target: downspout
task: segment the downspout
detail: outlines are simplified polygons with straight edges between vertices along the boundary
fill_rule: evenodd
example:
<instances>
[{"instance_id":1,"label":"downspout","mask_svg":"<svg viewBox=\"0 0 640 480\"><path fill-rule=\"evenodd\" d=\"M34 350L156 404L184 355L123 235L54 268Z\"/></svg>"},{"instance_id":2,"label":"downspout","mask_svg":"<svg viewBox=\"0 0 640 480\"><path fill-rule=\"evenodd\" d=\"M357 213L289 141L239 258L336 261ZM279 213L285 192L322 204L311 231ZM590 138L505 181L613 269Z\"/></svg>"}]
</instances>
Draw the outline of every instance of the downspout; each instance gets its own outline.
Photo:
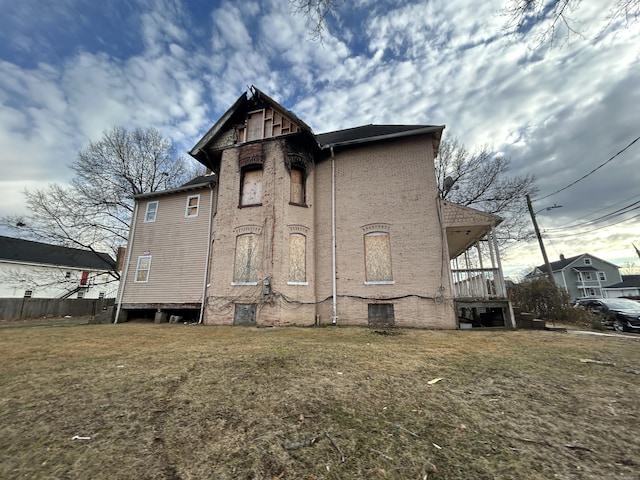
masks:
<instances>
[{"instance_id":1,"label":"downspout","mask_svg":"<svg viewBox=\"0 0 640 480\"><path fill-rule=\"evenodd\" d=\"M332 172L331 185L331 198L332 208L331 212L332 222L332 298L332 324L337 326L337 280L336 257L336 213L335 190L335 160L333 147L330 147Z\"/></svg>"},{"instance_id":2,"label":"downspout","mask_svg":"<svg viewBox=\"0 0 640 480\"><path fill-rule=\"evenodd\" d=\"M127 250L127 258L125 264L125 268L123 274L122 280L120 285L119 298L118 304L114 321L114 325L118 323L119 313L120 315L126 281L129 269L134 238L137 221L138 212L139 206L139 202L135 200L135 206L133 218L132 223L132 227L130 233L130 237L129 244Z\"/></svg>"},{"instance_id":3,"label":"downspout","mask_svg":"<svg viewBox=\"0 0 640 480\"><path fill-rule=\"evenodd\" d=\"M207 247L205 265L205 269L203 281L203 287L200 313L199 317L198 324L202 324L205 305L209 270L210 264L211 241L212 233L211 231L213 214L213 199L214 195L213 190L213 184L209 184L210 191L209 214L208 226Z\"/></svg>"}]
</instances>

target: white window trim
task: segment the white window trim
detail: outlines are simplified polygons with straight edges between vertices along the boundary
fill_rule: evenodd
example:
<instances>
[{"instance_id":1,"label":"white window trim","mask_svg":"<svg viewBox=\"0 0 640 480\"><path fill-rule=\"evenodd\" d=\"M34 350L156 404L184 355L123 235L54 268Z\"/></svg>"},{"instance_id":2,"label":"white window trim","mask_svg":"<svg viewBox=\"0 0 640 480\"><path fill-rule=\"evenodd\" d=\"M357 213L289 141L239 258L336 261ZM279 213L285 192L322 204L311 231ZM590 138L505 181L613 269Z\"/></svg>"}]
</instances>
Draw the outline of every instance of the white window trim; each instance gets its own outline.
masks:
<instances>
[{"instance_id":1,"label":"white window trim","mask_svg":"<svg viewBox=\"0 0 640 480\"><path fill-rule=\"evenodd\" d=\"M597 271L598 280L601 281L607 281L606 274L604 271L599 271L598 273Z\"/></svg>"},{"instance_id":2,"label":"white window trim","mask_svg":"<svg viewBox=\"0 0 640 480\"><path fill-rule=\"evenodd\" d=\"M196 194L198 195L191 195L187 197L186 205L185 210L185 218L193 218L197 217L199 213L200 195L201 194ZM189 203L191 199L196 198L197 198L197 203L194 207L190 207ZM191 208L195 208L195 214L189 214L189 209Z\"/></svg>"},{"instance_id":3,"label":"white window trim","mask_svg":"<svg viewBox=\"0 0 640 480\"><path fill-rule=\"evenodd\" d=\"M288 281L287 283L288 285L299 286L308 286L309 284L309 282L308 281L302 282L298 282Z\"/></svg>"},{"instance_id":4,"label":"white window trim","mask_svg":"<svg viewBox=\"0 0 640 480\"><path fill-rule=\"evenodd\" d=\"M231 285L234 286L255 286L259 284L259 282L255 281L257 282L231 282Z\"/></svg>"},{"instance_id":5,"label":"white window trim","mask_svg":"<svg viewBox=\"0 0 640 480\"><path fill-rule=\"evenodd\" d=\"M151 266L152 260L152 256L150 255L143 255L138 257L135 273L134 278L134 283L148 283L149 281ZM147 280L138 280L138 275L140 268L140 264L142 259L149 259L149 264L148 273L146 279Z\"/></svg>"},{"instance_id":6,"label":"white window trim","mask_svg":"<svg viewBox=\"0 0 640 480\"><path fill-rule=\"evenodd\" d=\"M393 285L395 284L395 280L385 280L383 281L365 281L364 284L367 285Z\"/></svg>"},{"instance_id":7,"label":"white window trim","mask_svg":"<svg viewBox=\"0 0 640 480\"><path fill-rule=\"evenodd\" d=\"M592 262L590 258L584 258L584 264L587 265L592 265Z\"/></svg>"},{"instance_id":8,"label":"white window trim","mask_svg":"<svg viewBox=\"0 0 640 480\"><path fill-rule=\"evenodd\" d=\"M158 209L158 201L154 201L152 202L148 202L146 206L145 214L144 219L144 223L152 223L156 221ZM153 219L149 219L149 214L150 206L155 204L155 211L153 214Z\"/></svg>"}]
</instances>

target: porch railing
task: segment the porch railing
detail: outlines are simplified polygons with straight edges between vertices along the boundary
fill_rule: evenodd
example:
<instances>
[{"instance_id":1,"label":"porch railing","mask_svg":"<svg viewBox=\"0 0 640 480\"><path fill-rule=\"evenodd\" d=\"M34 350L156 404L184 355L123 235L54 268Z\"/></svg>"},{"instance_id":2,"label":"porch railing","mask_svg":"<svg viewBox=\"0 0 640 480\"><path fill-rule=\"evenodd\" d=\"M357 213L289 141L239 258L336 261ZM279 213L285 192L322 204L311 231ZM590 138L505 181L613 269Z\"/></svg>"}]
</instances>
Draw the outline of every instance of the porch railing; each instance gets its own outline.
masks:
<instances>
[{"instance_id":1,"label":"porch railing","mask_svg":"<svg viewBox=\"0 0 640 480\"><path fill-rule=\"evenodd\" d=\"M475 269L452 269L452 274L454 293L454 298L464 298L487 299L506 298L506 290L498 268L477 268Z\"/></svg>"}]
</instances>

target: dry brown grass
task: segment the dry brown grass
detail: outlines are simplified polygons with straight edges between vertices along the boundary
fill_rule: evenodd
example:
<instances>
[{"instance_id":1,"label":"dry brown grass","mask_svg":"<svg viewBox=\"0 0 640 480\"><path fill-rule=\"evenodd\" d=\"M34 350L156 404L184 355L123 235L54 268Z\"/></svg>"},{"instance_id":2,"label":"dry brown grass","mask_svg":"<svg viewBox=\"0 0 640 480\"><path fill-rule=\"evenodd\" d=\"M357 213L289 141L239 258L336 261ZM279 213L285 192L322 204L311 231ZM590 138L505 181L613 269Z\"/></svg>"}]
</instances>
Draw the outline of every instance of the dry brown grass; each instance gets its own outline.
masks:
<instances>
[{"instance_id":1,"label":"dry brown grass","mask_svg":"<svg viewBox=\"0 0 640 480\"><path fill-rule=\"evenodd\" d=\"M526 479L587 479L640 478L640 375L639 338L585 336L542 331L490 332L396 330L397 335L381 335L365 328L297 328L267 329L140 324L2 328L0 335L3 363L0 375L0 478L115 479ZM579 362L583 358L612 362L615 366ZM73 435L92 437L88 440L72 440Z\"/></svg>"}]
</instances>

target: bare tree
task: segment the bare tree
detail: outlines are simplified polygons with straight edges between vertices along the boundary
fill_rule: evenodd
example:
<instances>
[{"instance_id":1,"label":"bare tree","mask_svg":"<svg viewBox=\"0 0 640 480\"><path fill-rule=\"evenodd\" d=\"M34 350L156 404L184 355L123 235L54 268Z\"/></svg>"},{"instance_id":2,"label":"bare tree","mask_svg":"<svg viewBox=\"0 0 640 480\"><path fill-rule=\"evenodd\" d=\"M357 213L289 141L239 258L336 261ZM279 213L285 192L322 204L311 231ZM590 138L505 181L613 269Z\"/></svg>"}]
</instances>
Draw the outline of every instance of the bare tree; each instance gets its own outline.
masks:
<instances>
[{"instance_id":1,"label":"bare tree","mask_svg":"<svg viewBox=\"0 0 640 480\"><path fill-rule=\"evenodd\" d=\"M537 193L534 176L509 176L510 160L493 152L486 146L474 152L470 152L454 137L444 136L441 142L438 156L435 161L435 168L440 197L457 204L475 208L482 211L502 217L504 220L498 229L500 240L521 240L531 238L532 234L524 195Z\"/></svg>"},{"instance_id":2,"label":"bare tree","mask_svg":"<svg viewBox=\"0 0 640 480\"><path fill-rule=\"evenodd\" d=\"M188 180L191 172L185 159L176 155L172 143L153 128L128 130L122 127L115 127L104 132L100 141L90 143L78 156L71 166L75 175L69 186L51 184L47 188L24 191L29 212L26 216L8 216L1 219L0 223L21 238L28 238L62 246L86 249L97 252L109 249L115 252L118 246L126 244L134 204L132 196L177 186Z\"/></svg>"},{"instance_id":3,"label":"bare tree","mask_svg":"<svg viewBox=\"0 0 640 480\"><path fill-rule=\"evenodd\" d=\"M572 36L582 36L580 29L572 14L581 7L583 0L504 0L504 6L499 12L506 20L503 30L507 36L529 36L531 31L535 29L535 41L539 46L545 43L552 44L560 38L567 40ZM343 0L289 0L294 12L307 18L310 26L311 37L315 40L322 40L323 34L327 27L327 19L332 16L336 17L339 6L344 3ZM601 9L603 17L603 25L601 33L614 23L619 22L629 25L637 23L640 18L640 0L611 0Z\"/></svg>"}]
</instances>

